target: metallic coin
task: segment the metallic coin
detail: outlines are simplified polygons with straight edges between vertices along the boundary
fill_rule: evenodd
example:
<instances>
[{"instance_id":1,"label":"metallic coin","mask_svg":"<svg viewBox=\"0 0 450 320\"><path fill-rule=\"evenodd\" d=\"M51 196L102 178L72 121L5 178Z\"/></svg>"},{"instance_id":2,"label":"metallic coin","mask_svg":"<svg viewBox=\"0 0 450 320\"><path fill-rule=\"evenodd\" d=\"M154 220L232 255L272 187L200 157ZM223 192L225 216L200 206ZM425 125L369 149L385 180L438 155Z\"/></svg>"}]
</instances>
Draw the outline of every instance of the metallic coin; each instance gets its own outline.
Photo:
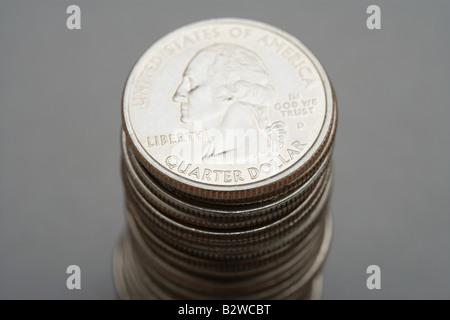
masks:
<instances>
[{"instance_id":1,"label":"metallic coin","mask_svg":"<svg viewBox=\"0 0 450 320\"><path fill-rule=\"evenodd\" d=\"M179 273L178 270L171 270L169 264L157 271L160 276L172 287L177 288L177 291L183 290L192 294L203 294L211 296L218 292L223 296L228 295L230 298L238 292L242 295L245 294L257 294L271 290L276 290L283 284L289 285L291 283L292 275L308 268L308 263L304 263L310 260L308 253L311 255L312 246L308 246L309 250L305 250L306 255L296 255L296 259L293 259L279 267L258 275L240 279L221 281L216 278L206 278L202 276L193 277L192 275L185 273ZM153 274L155 269L151 268Z\"/></svg>"},{"instance_id":2,"label":"metallic coin","mask_svg":"<svg viewBox=\"0 0 450 320\"><path fill-rule=\"evenodd\" d=\"M321 195L311 194L315 196L310 198L311 203L305 201L302 205L288 215L271 224L245 231L222 232L198 229L193 228L170 220L153 207L147 203L147 207L143 209L138 202L132 202L132 210L135 218L145 231L149 231L158 235L171 241L170 243L180 248L187 250L194 255L198 250L199 254L204 254L217 251L217 248L221 248L223 254L227 255L231 252L237 253L242 250L246 252L256 246L261 246L261 243L270 242L273 247L279 245L279 241L274 241L283 233L283 241L287 241L299 234L312 223L314 222L321 209L326 203L331 187L331 180L330 179L324 189L319 190ZM139 197L139 193L135 191L134 196ZM218 254L214 253L218 257Z\"/></svg>"},{"instance_id":3,"label":"metallic coin","mask_svg":"<svg viewBox=\"0 0 450 320\"><path fill-rule=\"evenodd\" d=\"M142 222L136 219L136 213L131 213L128 215L130 224L135 232L133 232L140 240L143 244L142 246L161 253L161 256L172 256L180 261L184 265L189 264L193 267L200 267L200 265L207 265L207 268L200 268L204 273L204 269L215 270L235 270L244 269L249 266L253 268L259 264L266 263L275 258L280 259L280 255L293 250L293 246L299 241L303 241L303 246L308 240L308 236L313 233L316 224L320 216L320 211L319 216L312 222L307 222L310 226L298 231L280 235L275 241L267 241L252 247L249 245L237 245L230 243L227 248L217 247L215 251L205 250L203 251L195 247L186 239L185 246L172 242L169 237L162 238L144 226L142 226ZM129 208L130 213L135 209ZM210 247L215 247L212 243ZM148 258L151 259L151 253Z\"/></svg>"},{"instance_id":4,"label":"metallic coin","mask_svg":"<svg viewBox=\"0 0 450 320\"><path fill-rule=\"evenodd\" d=\"M315 255L315 259L309 259L309 264L304 264L301 259L296 261L298 267L295 278L288 277L285 281L274 280L271 285L262 290L260 288L256 290L252 290L248 283L250 278L244 278L247 283L241 284L245 287L240 287L235 291L231 290L229 293L224 291L223 282L210 282L209 289L204 293L199 292L199 280L189 280L185 278L172 275L170 279L164 277L153 268L148 269L148 265L143 265L134 261L138 256L134 250L138 247L132 244L132 239L124 236L122 245L126 250L122 250L128 253L128 257L116 254L116 260L124 259L121 261L116 261L116 265L124 264L129 272L125 274L116 268L116 276L125 276L120 282L131 284L130 289L120 291L120 297L126 299L153 299L157 298L168 299L227 299L231 298L244 299L290 299L311 298L311 288L316 280L319 271L330 245L332 228L331 221L331 215L327 213L324 228L324 233L319 243L318 254ZM317 299L317 291L321 290L315 282L315 296ZM179 281L186 281L185 287L181 286ZM119 282L116 278L116 283Z\"/></svg>"},{"instance_id":5,"label":"metallic coin","mask_svg":"<svg viewBox=\"0 0 450 320\"><path fill-rule=\"evenodd\" d=\"M276 28L253 21L237 19L218 19L193 24L174 31L154 44L138 61L130 74L125 88L123 102L123 123L129 142L142 162L155 178L184 194L224 201L236 201L257 194L267 194L304 173L308 163L314 159L330 132L334 102L331 86L321 65L309 50L295 38Z\"/></svg>"}]
</instances>

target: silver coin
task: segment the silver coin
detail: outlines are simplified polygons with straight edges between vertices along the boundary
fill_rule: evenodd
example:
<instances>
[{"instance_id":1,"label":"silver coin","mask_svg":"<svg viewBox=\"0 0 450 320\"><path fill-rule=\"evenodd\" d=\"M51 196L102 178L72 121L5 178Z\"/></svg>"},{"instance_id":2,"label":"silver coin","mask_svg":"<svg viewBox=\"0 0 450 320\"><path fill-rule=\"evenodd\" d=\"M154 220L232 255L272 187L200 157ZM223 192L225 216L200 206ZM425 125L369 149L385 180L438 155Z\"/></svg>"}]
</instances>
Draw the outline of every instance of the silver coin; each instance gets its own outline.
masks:
<instances>
[{"instance_id":1,"label":"silver coin","mask_svg":"<svg viewBox=\"0 0 450 320\"><path fill-rule=\"evenodd\" d=\"M296 272L298 274L293 280L290 276L284 281L274 280L270 286L264 289L251 290L251 286L245 287L240 287L235 291L226 292L223 287L223 283L219 282L211 282L209 286L210 289L205 292L198 292L200 282L191 278L172 275L170 279L165 278L154 269L151 269L146 271L131 259L121 262L133 266L127 268L130 272L126 273L124 282L134 284L129 295L134 299L152 299L156 297L155 292L159 293L158 298L169 299L224 299L232 297L240 299L286 299L307 297L310 293L310 287L319 271L328 250L331 238L331 216L327 213L323 239L320 240L318 249L319 253L315 255L316 259L309 259L308 265L300 261L295 262L299 268ZM127 239L128 251L135 250L136 246L131 245L129 239ZM184 288L178 282L182 280L187 282ZM123 257L117 255L115 259L119 259ZM131 254L135 259L137 255ZM124 297L123 291L120 297Z\"/></svg>"},{"instance_id":2,"label":"silver coin","mask_svg":"<svg viewBox=\"0 0 450 320\"><path fill-rule=\"evenodd\" d=\"M198 251L206 254L209 251L215 251L220 247L223 253L227 255L231 252L237 253L240 249L247 251L255 246L260 246L261 243L270 241L273 247L279 245L279 241L275 241L282 233L283 237L283 241L287 241L292 237L294 237L302 232L315 220L322 207L326 205L329 193L331 189L331 179L323 189L321 195L315 197L311 199L311 203L305 202L286 216L271 224L243 231L237 231L221 232L208 230L196 229L190 227L169 219L148 203L145 203L145 207L141 206L145 201L139 194L137 190L134 189L134 195L141 200L133 206L133 211L140 212L134 216L144 228L149 229L163 237L170 239L171 243L187 250L191 249L191 253ZM131 188L135 188L131 184Z\"/></svg>"},{"instance_id":3,"label":"silver coin","mask_svg":"<svg viewBox=\"0 0 450 320\"><path fill-rule=\"evenodd\" d=\"M206 198L219 199L244 198L258 190L265 192L279 186L284 177L301 173L304 166L312 159L323 143L332 122L334 100L330 83L321 65L309 50L295 38L280 30L268 25L253 21L237 19L219 19L201 22L181 28L164 37L147 50L134 67L129 77L124 91L123 108L124 127L130 142L143 163L155 177L188 194L199 194Z\"/></svg>"}]
</instances>

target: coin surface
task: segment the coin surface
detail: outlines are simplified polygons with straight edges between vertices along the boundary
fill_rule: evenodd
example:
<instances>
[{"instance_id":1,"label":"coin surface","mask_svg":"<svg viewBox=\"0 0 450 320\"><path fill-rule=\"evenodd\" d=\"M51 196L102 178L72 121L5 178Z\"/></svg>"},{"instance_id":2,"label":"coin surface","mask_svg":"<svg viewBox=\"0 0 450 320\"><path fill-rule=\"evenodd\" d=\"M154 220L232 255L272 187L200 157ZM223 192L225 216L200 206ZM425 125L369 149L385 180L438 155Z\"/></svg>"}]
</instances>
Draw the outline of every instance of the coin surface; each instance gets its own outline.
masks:
<instances>
[{"instance_id":1,"label":"coin surface","mask_svg":"<svg viewBox=\"0 0 450 320\"><path fill-rule=\"evenodd\" d=\"M308 49L296 39L280 30L262 23L238 19L216 19L189 25L175 31L164 37L148 49L135 65L126 84L123 100L123 121L130 144L136 150L140 160L153 175L179 191L200 194L208 198L233 198L238 194L248 195L252 189L269 189L283 178L302 171L301 169L317 152L329 130L333 115L333 98L331 86L321 65Z\"/></svg>"}]
</instances>

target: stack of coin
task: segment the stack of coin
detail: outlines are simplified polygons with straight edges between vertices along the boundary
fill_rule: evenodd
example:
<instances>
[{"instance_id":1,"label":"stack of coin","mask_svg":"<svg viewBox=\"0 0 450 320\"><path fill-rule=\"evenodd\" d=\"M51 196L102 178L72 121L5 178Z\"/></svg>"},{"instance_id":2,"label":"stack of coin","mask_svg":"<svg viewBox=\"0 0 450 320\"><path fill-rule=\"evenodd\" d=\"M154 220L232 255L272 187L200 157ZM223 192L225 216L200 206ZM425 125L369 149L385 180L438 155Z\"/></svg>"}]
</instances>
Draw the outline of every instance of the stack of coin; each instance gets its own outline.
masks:
<instances>
[{"instance_id":1,"label":"stack of coin","mask_svg":"<svg viewBox=\"0 0 450 320\"><path fill-rule=\"evenodd\" d=\"M335 95L326 74L318 61L304 45L283 31L259 22L237 19L217 19L188 25L169 34L150 47L138 61L129 76L123 96L122 173L126 194L127 228L117 248L114 261L115 280L119 297L123 299L309 299L317 297L321 288L320 272L331 241L331 216L328 209L332 180L331 154L333 149L337 118Z\"/></svg>"}]
</instances>

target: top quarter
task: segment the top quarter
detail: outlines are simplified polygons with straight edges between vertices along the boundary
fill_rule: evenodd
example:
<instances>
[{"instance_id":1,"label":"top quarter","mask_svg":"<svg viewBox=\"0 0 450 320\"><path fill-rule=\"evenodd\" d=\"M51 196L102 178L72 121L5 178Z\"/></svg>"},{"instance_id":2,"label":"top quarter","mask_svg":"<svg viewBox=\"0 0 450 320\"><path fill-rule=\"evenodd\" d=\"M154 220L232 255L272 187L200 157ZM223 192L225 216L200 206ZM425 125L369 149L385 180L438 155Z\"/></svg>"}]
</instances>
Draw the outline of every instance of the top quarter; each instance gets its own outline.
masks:
<instances>
[{"instance_id":1,"label":"top quarter","mask_svg":"<svg viewBox=\"0 0 450 320\"><path fill-rule=\"evenodd\" d=\"M151 46L142 56L131 71L125 87L123 99L123 119L125 132L130 145L144 167L159 180L182 192L202 195L206 197L223 199L241 194L245 196L263 190L273 190L284 180L291 181L301 174L327 143L335 118L333 109L335 102L330 83L320 63L304 45L292 36L274 27L254 21L238 19L215 19L192 24L170 33Z\"/></svg>"}]
</instances>

